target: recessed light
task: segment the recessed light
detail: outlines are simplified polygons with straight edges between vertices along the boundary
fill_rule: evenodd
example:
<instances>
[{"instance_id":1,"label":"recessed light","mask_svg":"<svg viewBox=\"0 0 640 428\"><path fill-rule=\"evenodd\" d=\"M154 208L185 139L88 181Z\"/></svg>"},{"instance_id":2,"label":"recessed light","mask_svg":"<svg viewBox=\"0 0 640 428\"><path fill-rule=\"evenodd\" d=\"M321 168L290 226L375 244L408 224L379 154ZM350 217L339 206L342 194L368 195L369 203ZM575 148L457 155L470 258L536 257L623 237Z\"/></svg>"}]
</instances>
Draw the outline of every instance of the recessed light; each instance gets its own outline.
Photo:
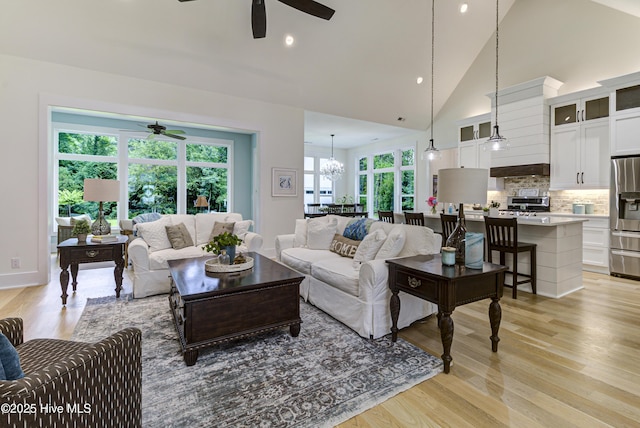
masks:
<instances>
[{"instance_id":1,"label":"recessed light","mask_svg":"<svg viewBox=\"0 0 640 428\"><path fill-rule=\"evenodd\" d=\"M291 46L294 44L295 40L293 36L291 35L286 35L285 38L285 45L290 46Z\"/></svg>"},{"instance_id":2,"label":"recessed light","mask_svg":"<svg viewBox=\"0 0 640 428\"><path fill-rule=\"evenodd\" d=\"M468 9L468 4L466 3L462 3L460 6L460 13L466 13Z\"/></svg>"},{"instance_id":3,"label":"recessed light","mask_svg":"<svg viewBox=\"0 0 640 428\"><path fill-rule=\"evenodd\" d=\"M402 117L398 117L397 120L401 122L403 122L407 119L403 117Z\"/></svg>"},{"instance_id":4,"label":"recessed light","mask_svg":"<svg viewBox=\"0 0 640 428\"><path fill-rule=\"evenodd\" d=\"M417 76L416 82L417 80L417 84L419 84L423 83L423 78L424 77L420 76L418 78Z\"/></svg>"}]
</instances>

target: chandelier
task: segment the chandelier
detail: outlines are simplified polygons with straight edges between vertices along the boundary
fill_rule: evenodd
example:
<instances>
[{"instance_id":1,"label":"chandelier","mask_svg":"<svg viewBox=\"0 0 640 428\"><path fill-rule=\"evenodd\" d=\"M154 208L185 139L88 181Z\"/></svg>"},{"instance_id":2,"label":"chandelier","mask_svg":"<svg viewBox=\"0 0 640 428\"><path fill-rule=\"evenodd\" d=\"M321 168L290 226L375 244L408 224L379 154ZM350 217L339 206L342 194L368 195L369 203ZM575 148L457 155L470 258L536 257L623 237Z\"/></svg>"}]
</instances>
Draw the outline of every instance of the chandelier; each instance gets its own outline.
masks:
<instances>
[{"instance_id":1,"label":"chandelier","mask_svg":"<svg viewBox=\"0 0 640 428\"><path fill-rule=\"evenodd\" d=\"M431 19L432 17L431 28L432 32L431 37L431 100L430 127L430 136L429 145L422 154L422 158L431 161L441 157L441 152L434 146L433 129L434 91L434 67L435 27L434 28L435 20L435 0L432 0L432 10Z\"/></svg>"},{"instance_id":2,"label":"chandelier","mask_svg":"<svg viewBox=\"0 0 640 428\"><path fill-rule=\"evenodd\" d=\"M499 13L498 15L499 7L499 0L496 0L496 63L495 86L495 124L493 133L489 139L484 144L484 150L490 149L488 150L496 151L509 149L509 143L507 139L499 134L498 115L498 67L499 51L498 47L499 39Z\"/></svg>"},{"instance_id":3,"label":"chandelier","mask_svg":"<svg viewBox=\"0 0 640 428\"><path fill-rule=\"evenodd\" d=\"M341 178L341 177L344 172L344 168L343 164L337 161L334 157L333 150L334 146L333 139L335 134L331 134L332 141L331 146L331 156L329 160L320 168L320 174L328 179L332 181L336 181Z\"/></svg>"}]
</instances>

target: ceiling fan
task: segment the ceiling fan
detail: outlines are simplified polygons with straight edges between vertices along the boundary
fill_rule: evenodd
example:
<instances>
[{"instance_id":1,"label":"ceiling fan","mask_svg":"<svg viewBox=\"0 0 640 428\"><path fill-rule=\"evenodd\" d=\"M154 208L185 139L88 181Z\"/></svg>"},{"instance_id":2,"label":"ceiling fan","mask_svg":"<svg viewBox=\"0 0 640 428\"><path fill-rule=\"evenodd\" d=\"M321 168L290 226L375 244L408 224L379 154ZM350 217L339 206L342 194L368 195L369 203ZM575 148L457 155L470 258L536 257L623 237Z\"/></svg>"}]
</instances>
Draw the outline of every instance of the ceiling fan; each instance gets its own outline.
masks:
<instances>
[{"instance_id":1,"label":"ceiling fan","mask_svg":"<svg viewBox=\"0 0 640 428\"><path fill-rule=\"evenodd\" d=\"M151 124L145 125L138 124L138 126L145 127L149 129L151 133L147 139L151 139L155 138L155 135L163 135L172 138L181 140L185 140L187 138L179 134L186 133L182 130L168 130L165 126L161 125L156 120L155 124Z\"/></svg>"},{"instance_id":2,"label":"ceiling fan","mask_svg":"<svg viewBox=\"0 0 640 428\"><path fill-rule=\"evenodd\" d=\"M282 3L306 13L329 21L335 12L336 11L315 1L311 0L277 0ZM266 34L266 14L264 0L252 0L252 9L251 13L253 37L255 39L260 38L264 38ZM194 0L179 0L181 2L192 1Z\"/></svg>"}]
</instances>

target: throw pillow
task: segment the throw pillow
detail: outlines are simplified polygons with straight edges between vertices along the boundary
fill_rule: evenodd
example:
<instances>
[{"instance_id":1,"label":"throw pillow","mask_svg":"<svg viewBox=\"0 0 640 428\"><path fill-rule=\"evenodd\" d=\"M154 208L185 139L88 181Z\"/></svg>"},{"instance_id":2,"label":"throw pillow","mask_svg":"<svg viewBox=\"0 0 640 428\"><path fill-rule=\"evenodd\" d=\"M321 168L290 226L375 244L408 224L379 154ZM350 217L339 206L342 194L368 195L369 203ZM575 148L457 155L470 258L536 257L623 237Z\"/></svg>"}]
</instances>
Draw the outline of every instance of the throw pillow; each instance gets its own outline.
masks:
<instances>
[{"instance_id":1,"label":"throw pillow","mask_svg":"<svg viewBox=\"0 0 640 428\"><path fill-rule=\"evenodd\" d=\"M241 220L243 221L239 221L235 222L233 229L233 234L237 235L240 239L244 239L245 236L253 224L253 220Z\"/></svg>"},{"instance_id":2,"label":"throw pillow","mask_svg":"<svg viewBox=\"0 0 640 428\"><path fill-rule=\"evenodd\" d=\"M307 247L307 219L296 219L295 228L294 247Z\"/></svg>"},{"instance_id":3,"label":"throw pillow","mask_svg":"<svg viewBox=\"0 0 640 428\"><path fill-rule=\"evenodd\" d=\"M0 375L3 375L0 380L16 380L24 377L24 373L21 368L18 352L6 336L2 333L0 333L0 364L1 370Z\"/></svg>"},{"instance_id":4,"label":"throw pillow","mask_svg":"<svg viewBox=\"0 0 640 428\"><path fill-rule=\"evenodd\" d=\"M162 216L161 214L157 213L153 212L155 213L144 213L137 216L132 219L132 221L133 225L159 220Z\"/></svg>"},{"instance_id":5,"label":"throw pillow","mask_svg":"<svg viewBox=\"0 0 640 428\"><path fill-rule=\"evenodd\" d=\"M234 230L235 222L225 223L216 221L214 224L212 231L209 237L209 242L213 240L213 238L225 232L227 232L231 234L233 234Z\"/></svg>"},{"instance_id":6,"label":"throw pillow","mask_svg":"<svg viewBox=\"0 0 640 428\"><path fill-rule=\"evenodd\" d=\"M397 257L402 250L406 241L406 232L402 226L395 226L389 233L387 238L375 257L375 259L387 259Z\"/></svg>"},{"instance_id":7,"label":"throw pillow","mask_svg":"<svg viewBox=\"0 0 640 428\"><path fill-rule=\"evenodd\" d=\"M349 222L342 235L347 238L362 241L369 232L371 225L375 220L366 218L360 218L362 219L353 220Z\"/></svg>"},{"instance_id":8,"label":"throw pillow","mask_svg":"<svg viewBox=\"0 0 640 428\"><path fill-rule=\"evenodd\" d=\"M332 241L337 229L337 219L332 219L326 220L322 218L318 218L309 220L307 226L307 246L309 249L320 250L329 250Z\"/></svg>"},{"instance_id":9,"label":"throw pillow","mask_svg":"<svg viewBox=\"0 0 640 428\"><path fill-rule=\"evenodd\" d=\"M184 223L180 223L177 225L165 226L167 236L173 248L177 250L188 247L194 246L193 241L189 232Z\"/></svg>"},{"instance_id":10,"label":"throw pillow","mask_svg":"<svg viewBox=\"0 0 640 428\"><path fill-rule=\"evenodd\" d=\"M138 235L141 236L150 248L150 252L154 252L166 249L172 248L171 241L170 243L165 227L172 224L170 218L165 216L156 221L136 224Z\"/></svg>"},{"instance_id":11,"label":"throw pillow","mask_svg":"<svg viewBox=\"0 0 640 428\"><path fill-rule=\"evenodd\" d=\"M387 236L382 229L378 229L374 232L369 234L363 239L358 248L354 257L354 262L362 263L368 261L373 260L380 249L384 243Z\"/></svg>"},{"instance_id":12,"label":"throw pillow","mask_svg":"<svg viewBox=\"0 0 640 428\"><path fill-rule=\"evenodd\" d=\"M360 241L348 239L343 236L339 234L335 234L333 240L330 245L329 250L341 256L353 258L358 248Z\"/></svg>"}]
</instances>

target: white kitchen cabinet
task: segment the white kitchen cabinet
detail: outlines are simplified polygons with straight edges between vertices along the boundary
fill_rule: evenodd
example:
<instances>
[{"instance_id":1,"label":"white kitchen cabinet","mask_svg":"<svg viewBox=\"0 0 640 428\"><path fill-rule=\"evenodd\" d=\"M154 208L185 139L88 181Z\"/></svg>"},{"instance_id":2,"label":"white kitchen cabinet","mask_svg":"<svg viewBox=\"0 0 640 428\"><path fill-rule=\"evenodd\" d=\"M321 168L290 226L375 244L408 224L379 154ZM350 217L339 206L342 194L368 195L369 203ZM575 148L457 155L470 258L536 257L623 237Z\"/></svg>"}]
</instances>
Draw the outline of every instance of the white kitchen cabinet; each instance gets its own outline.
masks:
<instances>
[{"instance_id":1,"label":"white kitchen cabinet","mask_svg":"<svg viewBox=\"0 0 640 428\"><path fill-rule=\"evenodd\" d=\"M552 217L577 218L586 219L587 221L583 222L582 251L582 269L586 271L609 274L609 217L586 215L577 215L561 213L549 213L548 215Z\"/></svg>"},{"instance_id":2,"label":"white kitchen cabinet","mask_svg":"<svg viewBox=\"0 0 640 428\"><path fill-rule=\"evenodd\" d=\"M484 168L488 170L491 168L491 159L492 151L484 149L484 143L490 136L491 126L490 117L490 113L472 117L457 122L459 131L458 154L458 166L462 166L470 168ZM489 177L488 186L488 190L502 190L504 186L504 179L501 178ZM470 133L473 128L473 134Z\"/></svg>"},{"instance_id":3,"label":"white kitchen cabinet","mask_svg":"<svg viewBox=\"0 0 640 428\"><path fill-rule=\"evenodd\" d=\"M610 89L611 93L610 99L611 119L610 133L611 141L611 145L610 156L621 156L636 155L640 154L640 145L638 142L638 135L640 135L640 72L636 72L631 74L597 82Z\"/></svg>"},{"instance_id":4,"label":"white kitchen cabinet","mask_svg":"<svg viewBox=\"0 0 640 428\"><path fill-rule=\"evenodd\" d=\"M550 190L609 188L609 160L610 156L609 139L609 97L603 94L603 88L596 89L568 95L550 100L551 106L551 113L550 166L551 170L550 185Z\"/></svg>"}]
</instances>

